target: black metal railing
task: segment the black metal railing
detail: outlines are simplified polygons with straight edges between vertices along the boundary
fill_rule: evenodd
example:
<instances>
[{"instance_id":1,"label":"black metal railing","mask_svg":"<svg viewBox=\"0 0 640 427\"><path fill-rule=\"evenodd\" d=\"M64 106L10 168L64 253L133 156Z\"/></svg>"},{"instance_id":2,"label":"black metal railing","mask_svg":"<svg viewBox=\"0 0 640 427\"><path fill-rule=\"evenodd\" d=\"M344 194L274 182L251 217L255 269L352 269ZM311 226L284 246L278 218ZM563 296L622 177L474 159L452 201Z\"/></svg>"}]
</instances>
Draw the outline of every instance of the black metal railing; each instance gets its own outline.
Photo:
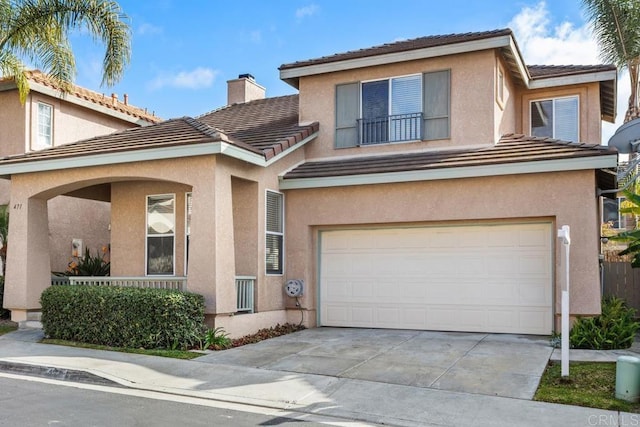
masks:
<instances>
[{"instance_id":1,"label":"black metal railing","mask_svg":"<svg viewBox=\"0 0 640 427\"><path fill-rule=\"evenodd\" d=\"M372 119L358 119L358 137L359 145L369 145L403 141L419 140L423 139L423 113L412 113L410 114L401 114Z\"/></svg>"}]
</instances>

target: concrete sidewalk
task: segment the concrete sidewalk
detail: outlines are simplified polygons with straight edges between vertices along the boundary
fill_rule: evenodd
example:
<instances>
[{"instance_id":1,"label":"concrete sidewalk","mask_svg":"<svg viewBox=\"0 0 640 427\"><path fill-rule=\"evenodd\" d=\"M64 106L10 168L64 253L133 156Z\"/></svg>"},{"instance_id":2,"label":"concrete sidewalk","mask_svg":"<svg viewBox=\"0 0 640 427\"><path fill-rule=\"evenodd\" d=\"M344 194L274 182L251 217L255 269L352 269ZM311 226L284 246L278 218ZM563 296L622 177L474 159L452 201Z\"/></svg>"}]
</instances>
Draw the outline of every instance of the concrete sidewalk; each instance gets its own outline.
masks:
<instances>
[{"instance_id":1,"label":"concrete sidewalk","mask_svg":"<svg viewBox=\"0 0 640 427\"><path fill-rule=\"evenodd\" d=\"M294 411L387 425L414 426L542 426L634 425L640 423L640 415L571 406L544 403L527 400L430 389L412 386L319 375L287 372L221 364L200 362L196 359L188 361L141 355L40 344L41 330L21 330L0 337L0 362L16 366L48 367L85 372L113 381L123 386L144 390Z\"/></svg>"}]
</instances>

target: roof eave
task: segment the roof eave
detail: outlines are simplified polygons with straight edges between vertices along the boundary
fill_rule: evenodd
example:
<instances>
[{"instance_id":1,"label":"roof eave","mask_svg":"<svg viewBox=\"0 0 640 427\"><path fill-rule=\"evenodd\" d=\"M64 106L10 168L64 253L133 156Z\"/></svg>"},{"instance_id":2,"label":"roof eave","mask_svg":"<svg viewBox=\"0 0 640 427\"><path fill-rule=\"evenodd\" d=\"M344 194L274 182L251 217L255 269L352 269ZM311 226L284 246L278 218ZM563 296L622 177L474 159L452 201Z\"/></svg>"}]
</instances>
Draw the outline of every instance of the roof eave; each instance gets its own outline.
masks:
<instances>
[{"instance_id":1,"label":"roof eave","mask_svg":"<svg viewBox=\"0 0 640 427\"><path fill-rule=\"evenodd\" d=\"M83 99L72 94L65 94L57 90L50 87L34 81L29 81L30 92L37 92L55 98L64 100L66 102L86 108L117 119L141 126L148 126L156 123L140 117L124 113L87 100ZM18 88L13 80L8 80L0 83L0 91L14 90Z\"/></svg>"},{"instance_id":2,"label":"roof eave","mask_svg":"<svg viewBox=\"0 0 640 427\"><path fill-rule=\"evenodd\" d=\"M318 64L280 69L280 79L297 89L299 85L299 78L307 76L388 64L471 52L499 48L509 48L513 53L521 73L525 76L524 80L527 81L526 68L518 51L512 35L507 34L491 37L482 39L398 52L341 60Z\"/></svg>"},{"instance_id":3,"label":"roof eave","mask_svg":"<svg viewBox=\"0 0 640 427\"><path fill-rule=\"evenodd\" d=\"M220 154L262 167L267 167L291 153L317 137L318 131L314 133L275 156L267 160L264 155L253 152L225 141L218 141L189 145L179 145L168 147L140 149L133 151L121 151L113 153L103 153L84 156L68 157L53 159L37 159L3 165L0 163L0 177L7 178L14 174L33 173L58 170L111 165L138 162Z\"/></svg>"},{"instance_id":4,"label":"roof eave","mask_svg":"<svg viewBox=\"0 0 640 427\"><path fill-rule=\"evenodd\" d=\"M438 169L383 173L310 178L290 178L280 177L280 190L320 188L343 186L380 184L436 180L496 176L568 171L577 170L610 168L617 166L617 154L595 156L556 160L547 160L524 162L503 163L490 165L444 168Z\"/></svg>"}]
</instances>

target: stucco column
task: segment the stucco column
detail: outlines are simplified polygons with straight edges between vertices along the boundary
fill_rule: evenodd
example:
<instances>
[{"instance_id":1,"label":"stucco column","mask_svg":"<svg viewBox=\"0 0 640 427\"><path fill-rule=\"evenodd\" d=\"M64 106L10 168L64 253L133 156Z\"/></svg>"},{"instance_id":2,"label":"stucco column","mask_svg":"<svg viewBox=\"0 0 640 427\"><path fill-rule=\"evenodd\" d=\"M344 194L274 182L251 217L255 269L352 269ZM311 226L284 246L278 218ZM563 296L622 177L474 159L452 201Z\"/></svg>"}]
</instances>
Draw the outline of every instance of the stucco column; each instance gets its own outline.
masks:
<instances>
[{"instance_id":1,"label":"stucco column","mask_svg":"<svg viewBox=\"0 0 640 427\"><path fill-rule=\"evenodd\" d=\"M49 240L47 200L32 198L25 199L12 194L12 201L10 205L10 218L4 300L4 307L12 311L12 320L18 322L28 320L27 315L29 311L37 311L41 308L39 300L43 290L50 286L51 280L51 271L49 251Z\"/></svg>"},{"instance_id":2,"label":"stucco column","mask_svg":"<svg viewBox=\"0 0 640 427\"><path fill-rule=\"evenodd\" d=\"M237 309L235 282L235 264L234 225L231 174L218 167L216 171L216 183L215 187L216 195L215 213L216 235L215 241L216 285L216 313L235 313Z\"/></svg>"}]
</instances>

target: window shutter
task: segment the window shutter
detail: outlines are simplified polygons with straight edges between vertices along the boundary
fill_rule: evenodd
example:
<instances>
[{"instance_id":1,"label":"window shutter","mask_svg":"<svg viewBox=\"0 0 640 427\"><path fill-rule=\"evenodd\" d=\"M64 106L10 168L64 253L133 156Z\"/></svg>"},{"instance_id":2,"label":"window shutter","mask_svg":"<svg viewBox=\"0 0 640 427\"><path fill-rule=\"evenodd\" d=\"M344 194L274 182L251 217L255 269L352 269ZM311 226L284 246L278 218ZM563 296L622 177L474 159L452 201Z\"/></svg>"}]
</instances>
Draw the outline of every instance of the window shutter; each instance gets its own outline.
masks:
<instances>
[{"instance_id":1,"label":"window shutter","mask_svg":"<svg viewBox=\"0 0 640 427\"><path fill-rule=\"evenodd\" d=\"M564 98L556 99L554 103L554 123L555 129L554 138L567 141L577 142L579 141L578 132L578 97L571 97L569 98Z\"/></svg>"},{"instance_id":2,"label":"window shutter","mask_svg":"<svg viewBox=\"0 0 640 427\"><path fill-rule=\"evenodd\" d=\"M436 71L423 74L423 89L424 93L423 97L424 109L424 139L428 140L450 138L450 70Z\"/></svg>"},{"instance_id":3,"label":"window shutter","mask_svg":"<svg viewBox=\"0 0 640 427\"><path fill-rule=\"evenodd\" d=\"M359 83L336 85L336 119L335 142L335 148L341 148L354 147L358 145L357 121L359 114Z\"/></svg>"}]
</instances>

